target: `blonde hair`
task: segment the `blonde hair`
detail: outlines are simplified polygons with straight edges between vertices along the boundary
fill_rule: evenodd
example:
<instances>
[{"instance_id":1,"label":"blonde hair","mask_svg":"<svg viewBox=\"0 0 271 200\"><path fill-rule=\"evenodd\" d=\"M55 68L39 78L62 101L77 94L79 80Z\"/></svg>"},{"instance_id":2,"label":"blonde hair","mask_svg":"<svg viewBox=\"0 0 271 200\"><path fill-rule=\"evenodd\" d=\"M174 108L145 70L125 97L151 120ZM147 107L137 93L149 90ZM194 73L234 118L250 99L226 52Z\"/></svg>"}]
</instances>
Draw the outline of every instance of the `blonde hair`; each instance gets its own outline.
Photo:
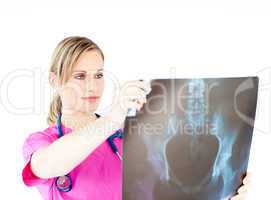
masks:
<instances>
[{"instance_id":1,"label":"blonde hair","mask_svg":"<svg viewBox=\"0 0 271 200\"><path fill-rule=\"evenodd\" d=\"M50 71L56 74L59 79L61 83L65 83L68 79L72 71L74 65L80 56L82 54L87 51L92 50L98 50L101 55L104 61L104 55L101 49L91 40L89 38L77 36L72 36L66 38L59 42L54 50L51 61L50 67ZM57 115L61 112L62 106L60 95L56 94L51 102L47 119L47 123L50 125L56 123Z\"/></svg>"}]
</instances>

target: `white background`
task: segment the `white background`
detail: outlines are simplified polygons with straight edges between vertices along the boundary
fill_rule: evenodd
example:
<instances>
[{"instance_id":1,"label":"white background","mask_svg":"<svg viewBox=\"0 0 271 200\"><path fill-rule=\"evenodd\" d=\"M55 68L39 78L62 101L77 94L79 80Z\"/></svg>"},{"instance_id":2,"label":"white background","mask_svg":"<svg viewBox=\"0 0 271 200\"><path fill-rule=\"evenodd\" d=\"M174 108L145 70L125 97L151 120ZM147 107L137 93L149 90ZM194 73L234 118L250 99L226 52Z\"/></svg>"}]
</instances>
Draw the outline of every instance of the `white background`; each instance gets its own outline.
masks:
<instances>
[{"instance_id":1,"label":"white background","mask_svg":"<svg viewBox=\"0 0 271 200\"><path fill-rule=\"evenodd\" d=\"M21 181L21 171L23 164L21 150L23 141L29 133L47 128L46 119L50 97L50 92L47 80L47 74L51 53L56 44L66 36L75 35L82 35L91 38L103 49L106 59L105 68L121 79L153 78L170 76L170 69L174 68L178 77L225 77L259 75L260 81L258 107L249 170L253 175L252 186L249 192L249 199L270 199L270 179L271 127L270 123L271 109L270 105L271 83L271 6L268 1L233 0L223 1L188 1L184 3L180 1L137 1L132 2L124 1L105 2L75 1L42 2L36 1L10 1L6 3L0 2L0 51L1 55L0 64L1 98L0 110L1 116L1 132L0 147L1 163L0 168L1 178L0 185L1 199L41 199L35 188L26 188ZM35 79L30 75L35 72ZM107 97L104 102L111 101Z\"/></svg>"}]
</instances>

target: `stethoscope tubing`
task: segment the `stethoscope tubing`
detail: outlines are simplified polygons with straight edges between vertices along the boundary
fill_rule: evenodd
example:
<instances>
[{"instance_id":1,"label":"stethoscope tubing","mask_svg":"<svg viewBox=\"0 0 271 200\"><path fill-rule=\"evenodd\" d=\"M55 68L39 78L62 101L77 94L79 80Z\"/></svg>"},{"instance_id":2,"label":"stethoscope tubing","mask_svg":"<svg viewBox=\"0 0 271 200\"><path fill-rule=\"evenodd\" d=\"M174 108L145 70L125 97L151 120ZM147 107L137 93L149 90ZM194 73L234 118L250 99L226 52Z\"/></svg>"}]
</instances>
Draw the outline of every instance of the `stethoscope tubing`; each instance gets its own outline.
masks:
<instances>
[{"instance_id":1,"label":"stethoscope tubing","mask_svg":"<svg viewBox=\"0 0 271 200\"><path fill-rule=\"evenodd\" d=\"M69 174L63 176L61 176L57 178L55 183L58 190L62 192L69 192L72 188L72 180ZM123 136L122 130L120 129L118 130L108 138L107 137L107 141L111 148L114 154L115 153L121 161L122 160L123 160L121 155L119 154L118 149L113 140L116 138L122 138ZM57 121L56 126L58 134L58 138L62 137L63 135L63 133L61 123L61 113L59 113L57 117Z\"/></svg>"}]
</instances>

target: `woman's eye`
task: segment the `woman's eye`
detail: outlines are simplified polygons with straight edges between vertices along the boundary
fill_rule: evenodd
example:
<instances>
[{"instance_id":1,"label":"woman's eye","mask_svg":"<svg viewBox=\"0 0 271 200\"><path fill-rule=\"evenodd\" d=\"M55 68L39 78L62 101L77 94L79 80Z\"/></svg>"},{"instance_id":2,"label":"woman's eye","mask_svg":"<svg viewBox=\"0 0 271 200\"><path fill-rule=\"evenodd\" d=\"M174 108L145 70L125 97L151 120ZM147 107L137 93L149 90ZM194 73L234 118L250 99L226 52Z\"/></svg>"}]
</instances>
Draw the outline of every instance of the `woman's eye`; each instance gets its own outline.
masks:
<instances>
[{"instance_id":1,"label":"woman's eye","mask_svg":"<svg viewBox=\"0 0 271 200\"><path fill-rule=\"evenodd\" d=\"M97 74L96 77L98 78L102 78L103 76L102 72L101 74Z\"/></svg>"},{"instance_id":2,"label":"woman's eye","mask_svg":"<svg viewBox=\"0 0 271 200\"><path fill-rule=\"evenodd\" d=\"M74 78L81 80L82 80L86 77L85 76L84 74L79 74L74 76L76 77Z\"/></svg>"}]
</instances>

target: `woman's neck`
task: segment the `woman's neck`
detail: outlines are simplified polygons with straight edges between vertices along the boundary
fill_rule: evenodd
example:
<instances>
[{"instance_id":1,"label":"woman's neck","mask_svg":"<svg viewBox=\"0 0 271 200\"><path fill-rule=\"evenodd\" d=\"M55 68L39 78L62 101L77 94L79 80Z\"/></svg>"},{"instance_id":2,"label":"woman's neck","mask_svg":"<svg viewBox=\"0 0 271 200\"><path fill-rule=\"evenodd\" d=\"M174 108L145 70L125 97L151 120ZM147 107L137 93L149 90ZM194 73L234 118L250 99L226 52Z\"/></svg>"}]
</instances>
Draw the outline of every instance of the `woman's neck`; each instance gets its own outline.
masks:
<instances>
[{"instance_id":1,"label":"woman's neck","mask_svg":"<svg viewBox=\"0 0 271 200\"><path fill-rule=\"evenodd\" d=\"M85 126L90 123L95 121L97 119L97 115L96 117L95 113L82 113L70 114L62 113L61 118L61 122L64 126L73 129L71 130L76 130Z\"/></svg>"}]
</instances>

